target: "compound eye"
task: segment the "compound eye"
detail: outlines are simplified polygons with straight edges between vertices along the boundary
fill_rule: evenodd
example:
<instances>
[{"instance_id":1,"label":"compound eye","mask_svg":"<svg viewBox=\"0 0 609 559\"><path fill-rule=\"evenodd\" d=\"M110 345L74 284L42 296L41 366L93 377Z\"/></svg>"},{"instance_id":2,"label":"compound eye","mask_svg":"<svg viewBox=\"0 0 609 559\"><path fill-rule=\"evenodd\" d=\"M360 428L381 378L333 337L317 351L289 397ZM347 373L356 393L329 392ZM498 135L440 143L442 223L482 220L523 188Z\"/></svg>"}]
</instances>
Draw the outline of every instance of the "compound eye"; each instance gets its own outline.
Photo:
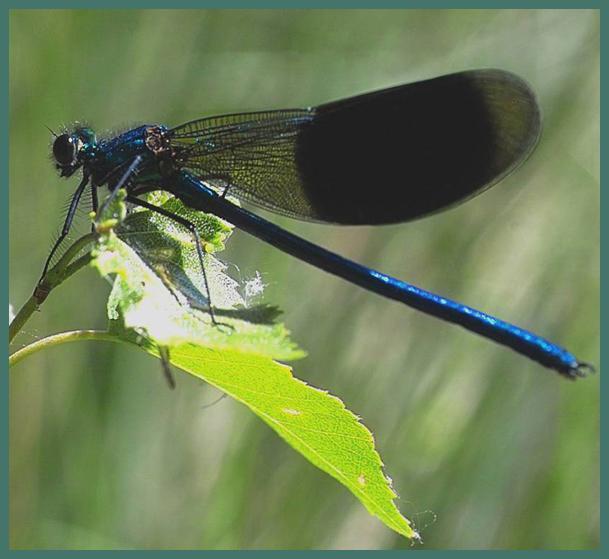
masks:
<instances>
[{"instance_id":1,"label":"compound eye","mask_svg":"<svg viewBox=\"0 0 609 559\"><path fill-rule=\"evenodd\" d=\"M53 155L57 163L61 166L70 166L75 162L76 156L76 146L71 136L67 134L62 134L56 138L53 144Z\"/></svg>"}]
</instances>

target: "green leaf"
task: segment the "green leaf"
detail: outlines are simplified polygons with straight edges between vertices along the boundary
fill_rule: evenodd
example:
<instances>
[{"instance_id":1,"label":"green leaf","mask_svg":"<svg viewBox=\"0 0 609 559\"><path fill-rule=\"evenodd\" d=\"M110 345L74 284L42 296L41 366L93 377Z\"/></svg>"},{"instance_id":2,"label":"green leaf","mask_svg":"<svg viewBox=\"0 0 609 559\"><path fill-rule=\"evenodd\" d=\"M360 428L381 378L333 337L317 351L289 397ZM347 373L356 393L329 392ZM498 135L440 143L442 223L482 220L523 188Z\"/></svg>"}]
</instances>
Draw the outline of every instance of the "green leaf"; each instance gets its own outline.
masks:
<instances>
[{"instance_id":1,"label":"green leaf","mask_svg":"<svg viewBox=\"0 0 609 559\"><path fill-rule=\"evenodd\" d=\"M290 360L302 357L304 353L289 338L286 327L273 321L278 313L277 309L263 305L249 306L237 283L226 274L225 266L209 254L221 250L233 227L213 216L191 211L174 198L157 198L155 203L194 222L206 246L205 264L217 318L227 326L212 326L207 309L208 301L193 240L185 229L149 211L133 211L114 232L113 227L101 227L101 239L95 250L94 264L103 275L113 277L113 287L108 303L110 329L120 340L135 344L158 357L160 347L169 348L171 364L211 384L247 406L281 436L284 440L316 466L342 483L358 498L370 513L378 517L390 528L410 539L418 539L418 535L396 506L390 480L383 474L383 464L374 446L373 436L341 400L294 377L290 368L272 359ZM120 222L122 211L120 199L113 209Z\"/></svg>"},{"instance_id":2,"label":"green leaf","mask_svg":"<svg viewBox=\"0 0 609 559\"><path fill-rule=\"evenodd\" d=\"M93 265L105 276L113 276L113 286L108 302L108 315L110 319L110 330L130 329L143 338L165 347L190 342L217 349L233 348L282 360L294 360L304 357L305 353L292 342L284 325L275 321L280 311L275 307L264 305L248 306L239 284L225 273L225 266L209 253L221 250L232 228L214 216L186 209L177 199L170 198L161 206L194 222L206 247L205 265L217 320L222 324L219 328L211 324L207 295L194 242L187 230L164 217L147 210L132 212L115 231L112 227L103 227L99 242L94 251ZM113 211L120 216L122 209L118 206Z\"/></svg>"},{"instance_id":3,"label":"green leaf","mask_svg":"<svg viewBox=\"0 0 609 559\"><path fill-rule=\"evenodd\" d=\"M219 351L204 347L185 344L171 349L171 363L206 381L247 406L295 449L315 465L342 483L361 501L369 512L382 520L387 526L408 538L419 538L406 519L400 513L394 502L396 496L387 477L383 473L383 464L375 448L372 434L338 398L326 392L310 386L293 376L291 368L264 357L233 350Z\"/></svg>"}]
</instances>

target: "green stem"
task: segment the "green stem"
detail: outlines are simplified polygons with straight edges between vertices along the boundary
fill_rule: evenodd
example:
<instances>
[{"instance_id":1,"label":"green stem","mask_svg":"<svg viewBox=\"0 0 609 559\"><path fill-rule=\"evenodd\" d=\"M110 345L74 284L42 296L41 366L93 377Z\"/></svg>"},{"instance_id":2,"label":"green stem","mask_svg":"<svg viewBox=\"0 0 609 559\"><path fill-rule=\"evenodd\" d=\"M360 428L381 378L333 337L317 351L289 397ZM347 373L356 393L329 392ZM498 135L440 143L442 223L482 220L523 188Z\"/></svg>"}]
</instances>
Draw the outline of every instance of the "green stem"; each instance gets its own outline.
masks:
<instances>
[{"instance_id":1,"label":"green stem","mask_svg":"<svg viewBox=\"0 0 609 559\"><path fill-rule=\"evenodd\" d=\"M22 328L29 318L38 307L38 303L33 294L21 308L12 321L9 326L9 344Z\"/></svg>"},{"instance_id":2,"label":"green stem","mask_svg":"<svg viewBox=\"0 0 609 559\"><path fill-rule=\"evenodd\" d=\"M58 261L56 265L51 269L47 273L39 282L34 292L34 297L39 292L39 303L42 303L50 291L70 276L75 270L69 273L70 264L75 257L88 245L96 240L98 236L97 232L92 232L76 240L66 251Z\"/></svg>"},{"instance_id":3,"label":"green stem","mask_svg":"<svg viewBox=\"0 0 609 559\"><path fill-rule=\"evenodd\" d=\"M93 259L94 258L90 252L83 255L76 260L70 263L65 269L61 282L65 281L67 279L79 270L84 267L90 264Z\"/></svg>"},{"instance_id":4,"label":"green stem","mask_svg":"<svg viewBox=\"0 0 609 559\"><path fill-rule=\"evenodd\" d=\"M38 283L32 295L21 308L9 326L9 343L11 342L33 313L44 301L47 297L50 291L62 283L77 271L83 267L89 264L92 258L89 252L72 262L72 259L97 237L97 233L91 233L80 238L71 245L57 263Z\"/></svg>"},{"instance_id":5,"label":"green stem","mask_svg":"<svg viewBox=\"0 0 609 559\"><path fill-rule=\"evenodd\" d=\"M36 341L14 352L9 358L9 366L12 366L29 356L41 350L65 343L87 340L108 341L117 343L121 341L114 335L104 330L79 330L65 332L49 336Z\"/></svg>"}]
</instances>

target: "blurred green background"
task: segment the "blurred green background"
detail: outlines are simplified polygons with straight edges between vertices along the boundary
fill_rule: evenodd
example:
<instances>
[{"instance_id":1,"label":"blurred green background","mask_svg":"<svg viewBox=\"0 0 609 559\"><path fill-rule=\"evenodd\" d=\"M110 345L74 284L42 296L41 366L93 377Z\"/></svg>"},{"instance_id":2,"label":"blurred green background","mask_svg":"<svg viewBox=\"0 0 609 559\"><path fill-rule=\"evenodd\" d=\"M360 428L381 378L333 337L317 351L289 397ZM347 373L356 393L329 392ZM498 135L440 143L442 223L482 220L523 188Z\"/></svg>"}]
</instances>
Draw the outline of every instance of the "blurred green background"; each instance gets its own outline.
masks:
<instances>
[{"instance_id":1,"label":"blurred green background","mask_svg":"<svg viewBox=\"0 0 609 559\"><path fill-rule=\"evenodd\" d=\"M543 107L545 126L541 144L524 168L487 193L451 211L410 224L375 228L329 227L271 217L294 232L363 263L530 328L566 346L583 359L599 364L599 17L596 11L295 11L16 11L10 18L10 300L17 309L31 293L77 180L60 181L48 159L50 135L44 125L56 129L80 119L109 134L142 121L175 124L214 113L307 106L378 88L469 68L496 67L517 72L532 83ZM503 347L337 280L237 231L223 256L235 276L250 277L259 270L268 286L265 300L285 309L284 321L310 357L294 364L296 376L339 396L371 429L406 514L422 533L425 548L593 548L599 540L599 376L571 383ZM243 407L227 398L212 407L204 407L219 396L215 390L178 371L178 390L168 391L155 359L127 347L82 342L31 357L10 371L10 535L13 548L406 548L409 544L370 516L346 489L313 467ZM18 337L15 348L46 334L74 328L104 328L108 284L87 269L56 291Z\"/></svg>"}]
</instances>

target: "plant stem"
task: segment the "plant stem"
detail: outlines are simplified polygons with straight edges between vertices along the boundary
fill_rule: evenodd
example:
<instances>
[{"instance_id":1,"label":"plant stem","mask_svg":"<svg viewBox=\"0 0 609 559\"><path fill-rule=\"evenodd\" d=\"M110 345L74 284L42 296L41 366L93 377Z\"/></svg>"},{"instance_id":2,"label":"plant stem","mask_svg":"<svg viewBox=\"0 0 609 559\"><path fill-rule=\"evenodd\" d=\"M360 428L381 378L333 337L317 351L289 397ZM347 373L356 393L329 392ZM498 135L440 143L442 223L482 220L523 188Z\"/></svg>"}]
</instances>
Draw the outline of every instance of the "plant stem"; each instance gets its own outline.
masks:
<instances>
[{"instance_id":1,"label":"plant stem","mask_svg":"<svg viewBox=\"0 0 609 559\"><path fill-rule=\"evenodd\" d=\"M9 326L9 344L27 321L31 315L38 307L38 303L33 294L20 309Z\"/></svg>"},{"instance_id":2,"label":"plant stem","mask_svg":"<svg viewBox=\"0 0 609 559\"><path fill-rule=\"evenodd\" d=\"M49 336L36 341L14 352L9 358L9 366L12 366L29 356L43 349L70 342L87 340L108 341L117 343L121 341L114 335L104 330L75 330L61 333Z\"/></svg>"},{"instance_id":3,"label":"plant stem","mask_svg":"<svg viewBox=\"0 0 609 559\"><path fill-rule=\"evenodd\" d=\"M80 238L71 245L53 268L39 281L32 295L21 308L9 326L9 343L11 342L33 313L44 301L52 290L84 266L89 264L92 258L90 253L85 254L72 262L72 259L90 243L96 238L97 233L90 233Z\"/></svg>"},{"instance_id":4,"label":"plant stem","mask_svg":"<svg viewBox=\"0 0 609 559\"><path fill-rule=\"evenodd\" d=\"M46 275L40 280L34 291L34 295L40 304L44 301L52 289L61 283L80 268L71 269L70 263L87 245L96 240L98 236L94 231L76 240L65 252L54 267L48 271ZM79 258L75 263L82 259Z\"/></svg>"}]
</instances>

